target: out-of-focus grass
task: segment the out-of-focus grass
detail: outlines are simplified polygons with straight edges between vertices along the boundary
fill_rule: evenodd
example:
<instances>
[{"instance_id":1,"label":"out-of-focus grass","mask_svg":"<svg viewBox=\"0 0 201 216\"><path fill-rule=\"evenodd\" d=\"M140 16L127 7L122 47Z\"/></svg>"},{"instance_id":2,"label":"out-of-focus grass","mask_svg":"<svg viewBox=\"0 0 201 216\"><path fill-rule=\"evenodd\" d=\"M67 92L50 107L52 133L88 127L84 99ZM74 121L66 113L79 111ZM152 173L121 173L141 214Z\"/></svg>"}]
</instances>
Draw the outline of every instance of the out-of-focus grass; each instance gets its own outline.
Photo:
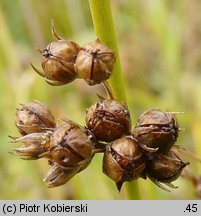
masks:
<instances>
[{"instance_id":1,"label":"out-of-focus grass","mask_svg":"<svg viewBox=\"0 0 201 216\"><path fill-rule=\"evenodd\" d=\"M84 125L85 109L97 101L96 93L105 94L101 86L89 87L82 80L78 80L66 86L58 87L51 87L31 69L29 62L39 67L41 58L35 49L37 47L45 47L52 39L50 28L51 19L53 19L57 30L62 36L83 44L95 38L87 1L61 0L56 1L52 0L45 1L33 0L17 0L14 5L13 0L1 0L0 5L0 131L0 199L123 199L127 197L124 191L119 195L113 183L102 172L102 155L97 155L93 160L91 165L65 185L54 189L47 189L42 180L49 168L46 161L42 159L38 161L24 161L7 153L13 144L8 143L8 135L19 135L14 125L14 115L16 106L20 103L28 102L34 99L40 100L48 105L56 117L65 116ZM119 45L122 65L126 83L128 103L132 116L134 125L138 116L145 110L152 107L156 107L169 111L185 111L184 115L177 116L181 127L187 129L179 136L178 143L201 157L201 96L201 88L200 33L201 17L199 12L201 8L201 2L197 0L191 1L163 1L157 0L151 1L147 0L143 1L137 0L132 1L112 0L112 7ZM175 183L180 188L169 193L160 190L148 180L139 180L140 188L143 199L196 199L194 188L187 180L180 178ZM191 162L190 167L195 174L201 175L201 165L189 158L184 157Z\"/></svg>"}]
</instances>

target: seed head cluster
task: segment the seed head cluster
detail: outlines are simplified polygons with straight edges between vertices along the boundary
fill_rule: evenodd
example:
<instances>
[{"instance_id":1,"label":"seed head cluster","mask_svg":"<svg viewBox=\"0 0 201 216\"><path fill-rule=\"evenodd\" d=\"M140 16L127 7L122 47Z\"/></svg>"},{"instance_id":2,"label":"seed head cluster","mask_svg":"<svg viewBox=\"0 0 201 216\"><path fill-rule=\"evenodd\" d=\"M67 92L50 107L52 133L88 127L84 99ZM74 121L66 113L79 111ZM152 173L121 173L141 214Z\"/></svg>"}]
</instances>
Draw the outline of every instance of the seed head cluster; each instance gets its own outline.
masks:
<instances>
[{"instance_id":1,"label":"seed head cluster","mask_svg":"<svg viewBox=\"0 0 201 216\"><path fill-rule=\"evenodd\" d=\"M175 144L177 140L179 132L179 127L175 115L178 113L172 112L163 112L158 109L149 109L140 115L134 129L132 129L130 113L126 104L111 97L112 92L108 92L110 96L109 100L100 96L100 100L86 110L86 125L82 126L68 119L63 119L62 123L58 123L52 113L46 105L38 101L34 101L27 104L20 104L16 111L15 117L15 124L21 135L20 137L10 137L14 143L19 142L23 143L22 147L11 148L11 153L16 155L25 160L34 160L43 158L47 160L50 168L44 180L48 187L56 187L64 184L77 174L87 168L96 153L103 153L102 172L115 182L118 189L120 191L125 181L131 181L141 178L146 179L148 178L163 190L169 191L167 187L177 188L171 183L179 177L183 169L188 163L182 161L177 153ZM52 27L52 32L57 41L50 43L44 50L39 50L43 56L42 67L42 71L32 65L33 69L47 81L51 85L64 85L69 83L78 77L84 80L90 85L94 85L104 83L111 76L115 61L115 54L97 38L94 42L88 43L82 47L74 42L61 38L55 31L54 27Z\"/></svg>"}]
</instances>

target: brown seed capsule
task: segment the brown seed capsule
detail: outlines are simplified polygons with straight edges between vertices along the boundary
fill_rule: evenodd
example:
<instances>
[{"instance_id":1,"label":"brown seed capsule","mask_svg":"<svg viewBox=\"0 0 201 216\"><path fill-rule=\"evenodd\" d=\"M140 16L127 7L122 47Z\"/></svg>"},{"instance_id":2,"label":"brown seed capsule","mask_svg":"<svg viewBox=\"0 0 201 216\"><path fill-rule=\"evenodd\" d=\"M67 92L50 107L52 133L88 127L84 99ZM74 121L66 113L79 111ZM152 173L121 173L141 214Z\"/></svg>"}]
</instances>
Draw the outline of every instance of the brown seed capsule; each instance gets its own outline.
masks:
<instances>
[{"instance_id":1,"label":"brown seed capsule","mask_svg":"<svg viewBox=\"0 0 201 216\"><path fill-rule=\"evenodd\" d=\"M103 172L110 178L114 181L116 182L119 192L124 181L131 181L136 179L140 177L144 178L144 174L143 172L145 168L146 164L146 160L144 155L137 143L131 136L127 136L129 137L124 137L116 140L106 146L106 151L104 155L103 162Z\"/></svg>"},{"instance_id":2,"label":"brown seed capsule","mask_svg":"<svg viewBox=\"0 0 201 216\"><path fill-rule=\"evenodd\" d=\"M131 119L129 111L126 105L126 104L120 102L112 99L108 99L110 100L102 100L98 102L92 106L87 110L86 117L86 124L88 128L94 135L97 140L106 141L104 142L112 141L130 133L131 125Z\"/></svg>"},{"instance_id":3,"label":"brown seed capsule","mask_svg":"<svg viewBox=\"0 0 201 216\"><path fill-rule=\"evenodd\" d=\"M15 117L16 115L15 123L19 131L22 135L25 135L30 133L41 132L45 131L50 130L56 127L56 124L53 116L51 112L46 105L38 101L34 101L26 105L25 104L21 104L21 108L17 109L16 113Z\"/></svg>"},{"instance_id":4,"label":"brown seed capsule","mask_svg":"<svg viewBox=\"0 0 201 216\"><path fill-rule=\"evenodd\" d=\"M14 140L11 142L17 143L15 142L20 142L24 143L24 146L16 148L12 148L10 152L11 153L21 157L21 159L30 160L35 160L44 157L48 157L49 145L49 137L51 136L52 132L50 131L47 132L33 133L25 135L25 136L17 138L9 136Z\"/></svg>"},{"instance_id":5,"label":"brown seed capsule","mask_svg":"<svg viewBox=\"0 0 201 216\"><path fill-rule=\"evenodd\" d=\"M75 64L75 68L77 72L79 77L84 79L89 85L95 85L100 83L108 79L112 73L113 68L116 58L114 52L107 47L98 39L97 39L93 42L87 43L81 50L78 54Z\"/></svg>"},{"instance_id":6,"label":"brown seed capsule","mask_svg":"<svg viewBox=\"0 0 201 216\"><path fill-rule=\"evenodd\" d=\"M86 129L70 121L68 121L63 125L59 126L54 132L50 139L50 153L52 157L52 159L56 162L62 167L66 167L70 168L75 167L80 167L80 170L86 168L94 155L93 148L94 150L94 140L92 134Z\"/></svg>"},{"instance_id":7,"label":"brown seed capsule","mask_svg":"<svg viewBox=\"0 0 201 216\"><path fill-rule=\"evenodd\" d=\"M146 150L150 150L147 148L157 149L158 147L158 151L161 152L165 153L165 152L169 151L172 146L176 141L178 136L178 125L176 120L171 113L169 113L163 112L157 109L152 109L145 111L139 118L136 126L134 129L133 135L137 140L141 146L145 148Z\"/></svg>"},{"instance_id":8,"label":"brown seed capsule","mask_svg":"<svg viewBox=\"0 0 201 216\"><path fill-rule=\"evenodd\" d=\"M52 31L57 40L58 41L50 43L45 49L41 50L39 50L42 54L44 58L42 65L43 71L41 71L36 68L32 65L33 68L38 74L47 79L46 81L51 85L63 85L68 83L74 80L77 76L77 74L74 69L74 65L77 55L80 50L80 49L79 45L71 41L66 40L57 35L53 27Z\"/></svg>"},{"instance_id":9,"label":"brown seed capsule","mask_svg":"<svg viewBox=\"0 0 201 216\"><path fill-rule=\"evenodd\" d=\"M176 188L171 182L177 179L180 175L184 167L189 164L182 161L176 153L172 150L171 150L165 154L157 153L151 155L147 162L146 173L149 178L158 186L164 190L168 191L161 183L161 182L172 188Z\"/></svg>"}]
</instances>

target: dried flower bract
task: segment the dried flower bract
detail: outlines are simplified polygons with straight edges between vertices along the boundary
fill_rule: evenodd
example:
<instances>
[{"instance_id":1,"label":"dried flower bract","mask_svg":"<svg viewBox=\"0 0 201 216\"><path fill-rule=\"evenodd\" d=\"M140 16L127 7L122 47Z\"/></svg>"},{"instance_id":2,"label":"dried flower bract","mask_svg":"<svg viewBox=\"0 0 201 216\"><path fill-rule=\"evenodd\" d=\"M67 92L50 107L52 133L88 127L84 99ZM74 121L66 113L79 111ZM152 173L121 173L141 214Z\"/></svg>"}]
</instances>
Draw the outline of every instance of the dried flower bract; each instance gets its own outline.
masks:
<instances>
[{"instance_id":1,"label":"dried flower bract","mask_svg":"<svg viewBox=\"0 0 201 216\"><path fill-rule=\"evenodd\" d=\"M15 116L15 123L19 131L22 135L25 135L30 133L41 132L45 131L50 130L56 127L56 123L53 116L51 112L46 105L38 101L34 101L26 105L21 103L21 107L17 109Z\"/></svg>"},{"instance_id":2,"label":"dried flower bract","mask_svg":"<svg viewBox=\"0 0 201 216\"><path fill-rule=\"evenodd\" d=\"M24 146L16 148L12 148L10 152L11 153L16 155L23 159L28 160L35 160L49 155L47 154L49 147L49 139L51 135L52 132L50 131L48 132L33 133L17 138L9 136L14 140L11 142L17 143L15 142L20 142L24 143Z\"/></svg>"}]
</instances>

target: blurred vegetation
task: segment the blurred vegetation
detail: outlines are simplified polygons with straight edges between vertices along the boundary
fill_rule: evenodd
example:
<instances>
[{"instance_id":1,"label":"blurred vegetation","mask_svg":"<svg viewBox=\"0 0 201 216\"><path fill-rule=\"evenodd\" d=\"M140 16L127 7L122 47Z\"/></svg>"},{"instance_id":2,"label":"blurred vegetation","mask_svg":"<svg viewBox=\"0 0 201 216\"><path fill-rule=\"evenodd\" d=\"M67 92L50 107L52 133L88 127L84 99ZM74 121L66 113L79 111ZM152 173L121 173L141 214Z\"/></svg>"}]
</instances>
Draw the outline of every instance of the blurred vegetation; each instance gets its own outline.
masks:
<instances>
[{"instance_id":1,"label":"blurred vegetation","mask_svg":"<svg viewBox=\"0 0 201 216\"><path fill-rule=\"evenodd\" d=\"M64 37L76 41L82 45L96 38L92 24L88 1L76 0L0 0L0 7L0 136L0 199L127 199L126 191L122 190L121 194L117 193L114 183L101 172L102 155L97 155L88 168L63 186L49 190L42 181L49 168L46 161L42 159L37 161L24 161L7 153L12 146L9 142L8 135L19 135L14 125L14 116L15 110L19 103L25 103L35 99L40 100L48 105L57 118L62 116L71 119L84 125L85 109L97 101L96 93L104 95L104 89L100 86L90 87L81 80L77 80L68 85L60 87L51 87L30 68L30 61L39 68L41 57L34 48L45 47L52 39L50 28L52 18L59 34ZM125 0L111 0L114 21L119 45L122 67L124 73L128 105L132 115L134 125L139 115L145 110L152 107L159 108L165 111L184 111L185 115L178 115L180 127L185 128L185 132L181 133L177 143L201 158L201 42L201 14L201 2L197 0L162 0L135 0L131 1ZM189 181L181 177L175 183L180 188L168 193L161 190L148 180L139 180L141 194L143 199L197 199L194 188ZM183 159L191 162L189 167L195 175L201 176L201 164L184 155Z\"/></svg>"}]
</instances>

